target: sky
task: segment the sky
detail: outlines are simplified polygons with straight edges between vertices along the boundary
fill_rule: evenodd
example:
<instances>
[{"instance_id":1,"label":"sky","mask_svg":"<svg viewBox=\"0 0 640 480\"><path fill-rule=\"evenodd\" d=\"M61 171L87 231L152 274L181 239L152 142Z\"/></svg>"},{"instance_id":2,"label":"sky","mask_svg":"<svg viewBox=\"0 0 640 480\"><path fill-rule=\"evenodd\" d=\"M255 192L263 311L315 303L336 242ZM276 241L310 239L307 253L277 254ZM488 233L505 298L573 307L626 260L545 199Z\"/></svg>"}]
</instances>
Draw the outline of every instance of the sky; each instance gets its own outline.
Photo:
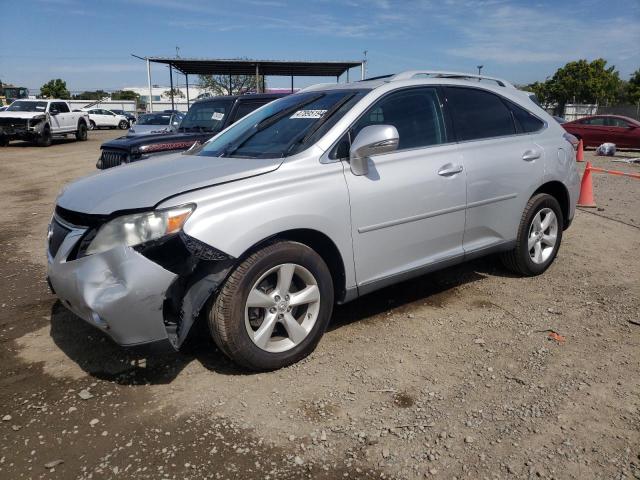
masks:
<instances>
[{"instance_id":1,"label":"sky","mask_svg":"<svg viewBox=\"0 0 640 480\"><path fill-rule=\"evenodd\" d=\"M196 0L0 0L0 80L35 90L51 78L63 78L71 91L103 89L109 90L146 85L146 63L131 56L176 56L176 45L182 58L238 58L292 60L361 60L366 49L368 77L413 69L426 69L476 72L476 65L484 65L483 74L502 77L520 85L544 79L568 61L602 57L617 68L624 79L640 67L640 0L403 0L263 0L204 1ZM156 65L152 72L154 84L168 85L168 68ZM294 83L299 87L336 79L300 77ZM267 77L267 85L273 87L289 87L289 78ZM351 79L359 76L359 71L352 70Z\"/></svg>"}]
</instances>

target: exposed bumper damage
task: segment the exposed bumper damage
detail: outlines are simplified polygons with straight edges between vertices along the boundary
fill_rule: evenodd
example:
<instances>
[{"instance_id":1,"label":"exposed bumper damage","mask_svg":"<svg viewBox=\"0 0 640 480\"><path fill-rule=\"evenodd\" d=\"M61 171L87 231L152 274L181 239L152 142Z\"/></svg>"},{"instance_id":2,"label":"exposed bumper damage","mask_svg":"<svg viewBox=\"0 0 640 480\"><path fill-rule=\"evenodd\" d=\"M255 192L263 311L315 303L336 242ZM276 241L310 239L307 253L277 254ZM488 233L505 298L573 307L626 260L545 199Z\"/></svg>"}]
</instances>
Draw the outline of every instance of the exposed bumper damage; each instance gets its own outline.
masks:
<instances>
[{"instance_id":1,"label":"exposed bumper damage","mask_svg":"<svg viewBox=\"0 0 640 480\"><path fill-rule=\"evenodd\" d=\"M177 350L183 343L204 305L225 278L234 263L233 259L205 244L183 234L174 236L160 243L133 248L121 246L101 253L75 259L79 243L92 229L66 226L60 235L59 228L50 230L48 276L53 290L67 308L92 325L102 330L120 345L127 346L165 342ZM60 244L59 236L65 235Z\"/></svg>"}]
</instances>

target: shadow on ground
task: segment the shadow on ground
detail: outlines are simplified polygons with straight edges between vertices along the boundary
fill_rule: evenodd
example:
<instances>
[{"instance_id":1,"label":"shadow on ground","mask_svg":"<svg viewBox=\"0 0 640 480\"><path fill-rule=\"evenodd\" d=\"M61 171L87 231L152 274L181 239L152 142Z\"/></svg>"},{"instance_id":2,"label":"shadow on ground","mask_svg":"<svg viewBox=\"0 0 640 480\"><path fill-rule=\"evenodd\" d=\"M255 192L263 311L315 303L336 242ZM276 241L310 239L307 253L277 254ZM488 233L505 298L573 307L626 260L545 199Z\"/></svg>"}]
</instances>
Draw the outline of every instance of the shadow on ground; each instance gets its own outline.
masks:
<instances>
[{"instance_id":1,"label":"shadow on ground","mask_svg":"<svg viewBox=\"0 0 640 480\"><path fill-rule=\"evenodd\" d=\"M238 367L218 350L208 334L206 322L200 321L194 326L187 343L186 352L153 352L121 348L106 335L77 317L57 301L51 308L51 336L57 346L83 370L93 377L126 385L169 384L190 363L195 360L211 371L227 375L247 375L252 373ZM443 307L459 286L484 279L487 275L508 276L505 271L497 267L495 259L491 257L453 267L392 286L358 299L345 305L336 307L328 330L333 331L355 322L366 321L391 309L411 308L412 304L419 302L438 308Z\"/></svg>"}]
</instances>

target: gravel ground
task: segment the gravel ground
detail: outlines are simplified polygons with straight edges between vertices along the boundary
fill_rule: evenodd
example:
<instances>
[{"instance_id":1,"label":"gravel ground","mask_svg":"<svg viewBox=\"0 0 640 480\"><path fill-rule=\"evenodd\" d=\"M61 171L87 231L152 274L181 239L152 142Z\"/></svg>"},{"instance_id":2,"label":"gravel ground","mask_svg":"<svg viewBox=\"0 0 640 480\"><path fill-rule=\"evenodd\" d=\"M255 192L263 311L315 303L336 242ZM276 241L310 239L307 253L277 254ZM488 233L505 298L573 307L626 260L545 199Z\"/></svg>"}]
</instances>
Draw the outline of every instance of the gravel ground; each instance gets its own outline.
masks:
<instances>
[{"instance_id":1,"label":"gravel ground","mask_svg":"<svg viewBox=\"0 0 640 480\"><path fill-rule=\"evenodd\" d=\"M297 365L272 373L251 374L237 368L218 352L206 336L186 354L143 356L125 351L63 308L45 288L44 236L57 191L69 180L93 171L100 143L118 132L98 131L86 143L58 142L45 150L17 143L0 151L0 280L0 478L288 479L293 478L483 478L640 479L640 198L640 180L597 174L593 181L598 208L580 212L565 235L558 259L545 275L534 278L513 277L492 256L386 289L336 309L330 329L314 354ZM591 150L585 157L603 168L640 172L640 167L595 157ZM617 158L639 157L639 152L621 152ZM562 336L550 340L550 330Z\"/></svg>"}]
</instances>

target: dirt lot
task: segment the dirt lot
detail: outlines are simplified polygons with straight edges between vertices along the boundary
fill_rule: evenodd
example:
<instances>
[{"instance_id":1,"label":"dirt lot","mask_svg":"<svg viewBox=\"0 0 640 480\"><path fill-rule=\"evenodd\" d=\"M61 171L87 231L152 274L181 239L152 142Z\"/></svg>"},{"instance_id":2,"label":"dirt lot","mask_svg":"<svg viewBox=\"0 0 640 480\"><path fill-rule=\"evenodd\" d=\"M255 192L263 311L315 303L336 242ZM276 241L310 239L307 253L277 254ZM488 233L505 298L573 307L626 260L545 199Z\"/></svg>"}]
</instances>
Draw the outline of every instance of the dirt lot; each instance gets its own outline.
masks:
<instances>
[{"instance_id":1,"label":"dirt lot","mask_svg":"<svg viewBox=\"0 0 640 480\"><path fill-rule=\"evenodd\" d=\"M87 143L59 142L45 150L17 143L0 150L0 411L0 478L116 478L183 479L216 478L254 479L305 478L503 478L616 479L640 477L640 180L598 174L593 181L600 210L578 211L573 227L567 230L558 259L545 275L535 278L513 278L491 257L389 288L337 309L331 327L313 355L297 365L274 373L248 374L224 359L206 339L189 354L142 357L125 351L64 309L48 291L45 282L45 232L57 192L67 181L93 171L100 143L118 132L91 132ZM588 151L587 158L604 167L640 172L640 167L596 158ZM549 328L565 337L563 344L549 339ZM620 157L640 156L627 152Z\"/></svg>"}]
</instances>

